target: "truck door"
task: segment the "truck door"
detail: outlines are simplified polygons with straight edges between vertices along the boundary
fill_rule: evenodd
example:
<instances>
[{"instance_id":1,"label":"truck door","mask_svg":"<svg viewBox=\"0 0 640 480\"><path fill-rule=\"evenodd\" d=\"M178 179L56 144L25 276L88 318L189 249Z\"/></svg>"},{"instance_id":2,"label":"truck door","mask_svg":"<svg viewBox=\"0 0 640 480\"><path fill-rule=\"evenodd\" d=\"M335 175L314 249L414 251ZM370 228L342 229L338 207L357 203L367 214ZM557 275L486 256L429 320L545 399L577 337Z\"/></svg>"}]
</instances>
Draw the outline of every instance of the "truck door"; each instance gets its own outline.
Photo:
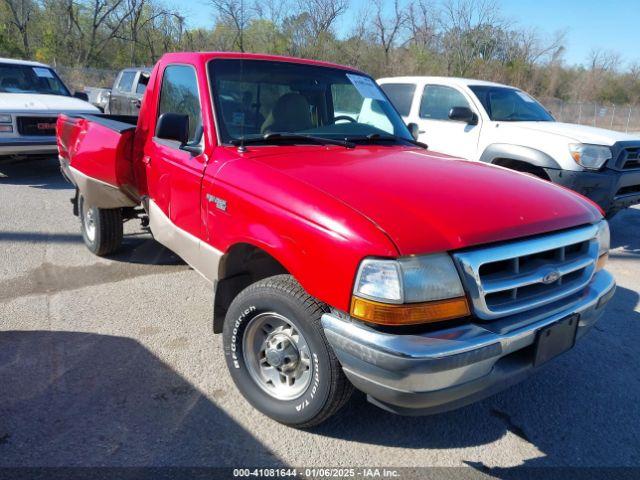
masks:
<instances>
[{"instance_id":1,"label":"truck door","mask_svg":"<svg viewBox=\"0 0 640 480\"><path fill-rule=\"evenodd\" d=\"M154 205L162 211L163 219L169 220L172 225L165 225L169 228L176 228L200 239L201 233L200 202L201 184L207 158L206 154L187 151L177 142L153 137L146 142L143 160L147 165L147 174L150 198ZM203 140L202 113L196 71L192 65L175 65L169 64L164 70L161 81L156 119L164 113L186 114L189 118L189 140L186 145L194 146L201 145Z\"/></svg>"},{"instance_id":2,"label":"truck door","mask_svg":"<svg viewBox=\"0 0 640 480\"><path fill-rule=\"evenodd\" d=\"M467 107L477 114L476 110L467 99L464 94L455 88L449 86L433 84L426 84L421 92L416 93L421 96L418 104L414 106L409 122L418 123L420 133L419 140L427 144L431 150L466 159L474 159L479 139L481 124L471 125L464 122L449 119L449 112L454 107Z\"/></svg>"}]
</instances>

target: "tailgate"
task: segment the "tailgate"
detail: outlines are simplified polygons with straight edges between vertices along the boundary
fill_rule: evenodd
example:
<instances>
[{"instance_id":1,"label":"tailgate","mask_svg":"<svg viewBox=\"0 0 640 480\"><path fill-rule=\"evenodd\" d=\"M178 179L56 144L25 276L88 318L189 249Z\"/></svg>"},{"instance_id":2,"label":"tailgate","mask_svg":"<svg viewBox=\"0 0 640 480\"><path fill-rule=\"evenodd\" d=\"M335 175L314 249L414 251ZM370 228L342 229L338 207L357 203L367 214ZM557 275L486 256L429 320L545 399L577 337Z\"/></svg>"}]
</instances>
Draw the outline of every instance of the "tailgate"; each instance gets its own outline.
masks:
<instances>
[{"instance_id":1,"label":"tailgate","mask_svg":"<svg viewBox=\"0 0 640 480\"><path fill-rule=\"evenodd\" d=\"M57 141L61 165L64 173L77 187L89 203L100 208L115 208L135 205L140 202L134 176L132 154L135 125L97 115L88 115L74 116L60 115L57 122Z\"/></svg>"}]
</instances>

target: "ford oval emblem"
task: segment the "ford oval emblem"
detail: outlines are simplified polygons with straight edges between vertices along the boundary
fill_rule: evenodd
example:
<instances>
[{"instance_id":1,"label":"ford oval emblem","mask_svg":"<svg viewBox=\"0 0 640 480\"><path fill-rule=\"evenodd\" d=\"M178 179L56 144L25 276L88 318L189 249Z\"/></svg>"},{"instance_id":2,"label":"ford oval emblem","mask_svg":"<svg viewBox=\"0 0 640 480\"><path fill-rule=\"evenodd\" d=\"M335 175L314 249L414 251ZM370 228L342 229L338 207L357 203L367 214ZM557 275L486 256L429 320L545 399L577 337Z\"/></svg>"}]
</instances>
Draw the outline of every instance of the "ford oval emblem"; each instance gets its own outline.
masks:
<instances>
[{"instance_id":1,"label":"ford oval emblem","mask_svg":"<svg viewBox=\"0 0 640 480\"><path fill-rule=\"evenodd\" d=\"M561 277L560 272L556 270L553 270L544 275L542 279L542 283L547 284L547 285L555 282Z\"/></svg>"}]
</instances>

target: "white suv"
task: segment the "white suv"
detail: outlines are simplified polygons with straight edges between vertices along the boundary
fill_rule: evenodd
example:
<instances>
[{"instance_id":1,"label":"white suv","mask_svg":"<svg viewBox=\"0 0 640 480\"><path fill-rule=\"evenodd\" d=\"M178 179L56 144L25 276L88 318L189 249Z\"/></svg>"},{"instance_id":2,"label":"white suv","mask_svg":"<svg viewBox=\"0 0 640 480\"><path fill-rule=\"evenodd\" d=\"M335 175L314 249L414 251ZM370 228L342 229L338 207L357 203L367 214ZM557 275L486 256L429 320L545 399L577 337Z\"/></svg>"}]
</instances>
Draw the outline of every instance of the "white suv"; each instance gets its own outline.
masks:
<instances>
[{"instance_id":1,"label":"white suv","mask_svg":"<svg viewBox=\"0 0 640 480\"><path fill-rule=\"evenodd\" d=\"M640 137L587 126L556 122L550 112L528 94L516 88L495 83L469 79L442 77L396 77L377 80L407 123L418 124L418 140L427 144L431 150L462 158L495 164L533 174L572 189L590 198L601 206L608 215L612 215L621 209L640 202Z\"/></svg>"}]
</instances>

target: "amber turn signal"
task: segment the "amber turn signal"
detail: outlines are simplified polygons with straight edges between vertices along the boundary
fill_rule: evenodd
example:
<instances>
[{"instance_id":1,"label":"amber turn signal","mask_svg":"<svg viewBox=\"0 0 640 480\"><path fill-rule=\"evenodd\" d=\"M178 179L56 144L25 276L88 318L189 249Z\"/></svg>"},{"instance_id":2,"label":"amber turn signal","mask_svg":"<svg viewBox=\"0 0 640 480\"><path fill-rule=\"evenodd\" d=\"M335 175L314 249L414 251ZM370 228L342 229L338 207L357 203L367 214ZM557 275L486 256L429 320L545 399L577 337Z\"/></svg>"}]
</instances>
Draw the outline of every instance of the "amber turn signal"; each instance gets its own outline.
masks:
<instances>
[{"instance_id":1,"label":"amber turn signal","mask_svg":"<svg viewBox=\"0 0 640 480\"><path fill-rule=\"evenodd\" d=\"M409 304L386 304L354 296L351 305L351 316L367 322L383 325L413 325L443 321L466 316L470 314L469 306L465 297L459 297L443 300Z\"/></svg>"},{"instance_id":2,"label":"amber turn signal","mask_svg":"<svg viewBox=\"0 0 640 480\"><path fill-rule=\"evenodd\" d=\"M596 271L598 271L602 270L605 266L607 262L609 257L608 253L603 253L598 259L596 265Z\"/></svg>"}]
</instances>

